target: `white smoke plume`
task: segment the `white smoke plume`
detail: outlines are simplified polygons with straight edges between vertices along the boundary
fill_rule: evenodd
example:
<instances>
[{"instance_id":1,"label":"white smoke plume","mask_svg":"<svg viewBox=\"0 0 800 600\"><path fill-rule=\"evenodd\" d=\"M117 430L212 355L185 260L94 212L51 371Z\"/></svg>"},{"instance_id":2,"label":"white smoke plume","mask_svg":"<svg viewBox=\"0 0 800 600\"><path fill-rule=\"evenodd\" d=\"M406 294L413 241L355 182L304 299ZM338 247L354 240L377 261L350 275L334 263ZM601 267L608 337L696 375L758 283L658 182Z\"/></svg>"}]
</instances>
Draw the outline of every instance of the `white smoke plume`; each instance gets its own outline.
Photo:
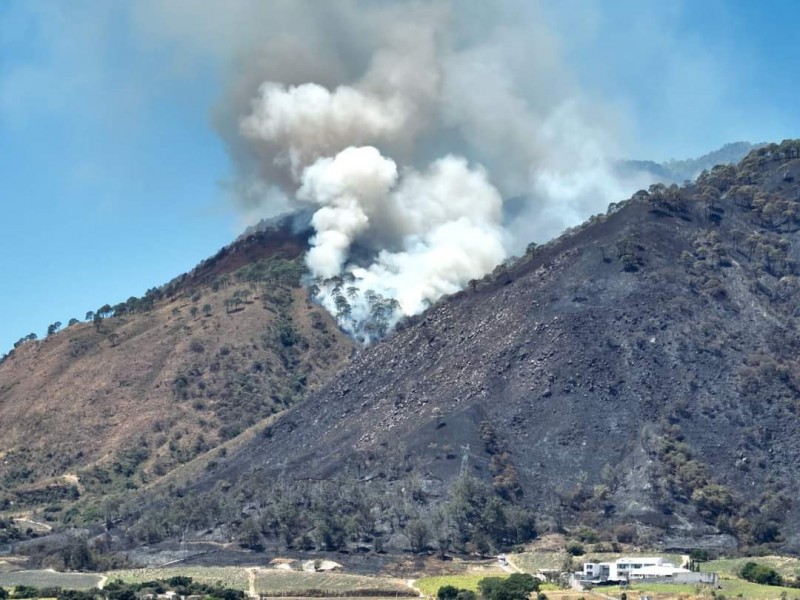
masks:
<instances>
[{"instance_id":1,"label":"white smoke plume","mask_svg":"<svg viewBox=\"0 0 800 600\"><path fill-rule=\"evenodd\" d=\"M267 3L239 0L226 6L222 23L239 23L244 41L236 58L237 73L215 117L237 166L243 207L251 214L271 215L278 204L313 209L312 225L316 232L306 262L316 282L314 293L348 330L367 340L382 334L403 314L416 314L444 295L457 291L533 241L545 241L628 195L645 182L620 180L612 166L620 127L615 109L587 102L534 2L461 2L301 1ZM504 199L517 197L515 213L504 207ZM215 4L208 3L203 10L213 13ZM524 29L515 24L524 13Z\"/></svg>"}]
</instances>

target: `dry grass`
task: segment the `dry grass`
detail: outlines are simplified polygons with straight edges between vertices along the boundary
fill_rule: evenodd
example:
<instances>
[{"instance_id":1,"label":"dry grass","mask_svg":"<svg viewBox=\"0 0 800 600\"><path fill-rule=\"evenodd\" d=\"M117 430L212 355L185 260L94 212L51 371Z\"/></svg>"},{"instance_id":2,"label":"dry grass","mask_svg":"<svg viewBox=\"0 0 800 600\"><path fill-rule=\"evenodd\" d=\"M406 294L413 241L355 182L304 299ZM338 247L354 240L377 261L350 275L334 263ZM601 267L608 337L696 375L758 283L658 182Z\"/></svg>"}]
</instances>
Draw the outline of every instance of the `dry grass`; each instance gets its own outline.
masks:
<instances>
[{"instance_id":1,"label":"dry grass","mask_svg":"<svg viewBox=\"0 0 800 600\"><path fill-rule=\"evenodd\" d=\"M257 594L273 596L284 596L293 594L338 597L350 594L361 596L370 595L374 596L417 595L403 580L383 577L374 577L335 573L302 572L258 569L255 578L255 590Z\"/></svg>"},{"instance_id":2,"label":"dry grass","mask_svg":"<svg viewBox=\"0 0 800 600\"><path fill-rule=\"evenodd\" d=\"M202 288L197 303L184 296L160 303L150 312L106 319L99 333L91 323L79 323L40 341L23 344L11 358L0 364L0 418L3 425L5 473L31 468L33 474L25 480L8 482L12 489L42 489L48 485L75 486L83 492L85 468L95 465L110 470L120 451L146 447L147 457L132 480L141 488L151 484L181 464L170 444L190 449L201 436L210 447L221 442L218 432L223 423L214 408L223 394L221 373L213 365L221 362L236 372L251 373L257 362L264 366L264 375L253 375L253 381L284 377L277 348L265 349L261 336L280 311L264 309L261 299L253 297L241 310L228 314L223 303L237 289L246 289L248 284L236 284L214 291L210 287ZM340 369L349 358L353 345L324 310L307 305L304 289L292 289L289 309L298 332L309 342L309 348L301 353L299 370L308 373L307 389L314 389ZM194 371L201 372L205 387L196 398L176 401L175 377ZM319 312L328 329L324 347L319 332L311 327L310 310ZM117 489L102 489L102 494L126 489L121 481ZM210 316L205 316L202 309L208 303L212 308ZM242 430L250 425L242 412ZM98 493L87 484L86 496ZM193 307L200 309L195 317L190 314ZM263 398L269 398L268 389L263 389ZM220 361L220 352L225 351L225 361ZM112 345L111 333L118 337Z\"/></svg>"},{"instance_id":3,"label":"dry grass","mask_svg":"<svg viewBox=\"0 0 800 600\"><path fill-rule=\"evenodd\" d=\"M181 576L187 576L200 583L213 584L219 583L224 587L242 590L248 590L248 574L246 569L241 567L182 567L153 568L118 570L106 573L110 581L119 579L127 583L140 583L157 580L165 580L172 577Z\"/></svg>"},{"instance_id":4,"label":"dry grass","mask_svg":"<svg viewBox=\"0 0 800 600\"><path fill-rule=\"evenodd\" d=\"M39 588L57 587L70 590L86 590L96 587L101 580L102 576L97 574L67 573L61 573L45 570L37 570L33 571L19 571L4 573L0 573L0 587L7 588L23 585Z\"/></svg>"}]
</instances>

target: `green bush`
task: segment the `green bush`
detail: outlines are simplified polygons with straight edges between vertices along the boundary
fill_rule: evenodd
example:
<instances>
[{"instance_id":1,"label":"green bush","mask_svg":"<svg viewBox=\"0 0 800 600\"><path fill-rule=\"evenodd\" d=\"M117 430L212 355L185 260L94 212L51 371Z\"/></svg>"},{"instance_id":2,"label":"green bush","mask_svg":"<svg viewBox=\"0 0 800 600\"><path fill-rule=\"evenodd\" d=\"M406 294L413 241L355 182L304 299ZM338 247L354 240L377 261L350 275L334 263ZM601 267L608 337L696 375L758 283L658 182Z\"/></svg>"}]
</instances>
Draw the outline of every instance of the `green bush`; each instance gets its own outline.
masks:
<instances>
[{"instance_id":1,"label":"green bush","mask_svg":"<svg viewBox=\"0 0 800 600\"><path fill-rule=\"evenodd\" d=\"M457 588L451 585L447 585L439 588L437 595L438 600L476 600L476 594L470 590Z\"/></svg>"},{"instance_id":2,"label":"green bush","mask_svg":"<svg viewBox=\"0 0 800 600\"><path fill-rule=\"evenodd\" d=\"M748 581L764 585L780 586L783 582L782 578L776 570L768 566L758 564L754 562L747 562L740 571L741 577Z\"/></svg>"},{"instance_id":3,"label":"green bush","mask_svg":"<svg viewBox=\"0 0 800 600\"><path fill-rule=\"evenodd\" d=\"M566 547L566 551L573 556L582 556L585 552L584 546L578 542L573 542L568 543Z\"/></svg>"},{"instance_id":4,"label":"green bush","mask_svg":"<svg viewBox=\"0 0 800 600\"><path fill-rule=\"evenodd\" d=\"M532 592L538 591L539 583L532 575L528 574L515 573L506 578L494 577L483 578L478 584L481 595L485 600L527 600Z\"/></svg>"},{"instance_id":5,"label":"green bush","mask_svg":"<svg viewBox=\"0 0 800 600\"><path fill-rule=\"evenodd\" d=\"M35 587L24 585L20 585L15 587L14 591L10 597L16 599L38 598L38 591Z\"/></svg>"}]
</instances>

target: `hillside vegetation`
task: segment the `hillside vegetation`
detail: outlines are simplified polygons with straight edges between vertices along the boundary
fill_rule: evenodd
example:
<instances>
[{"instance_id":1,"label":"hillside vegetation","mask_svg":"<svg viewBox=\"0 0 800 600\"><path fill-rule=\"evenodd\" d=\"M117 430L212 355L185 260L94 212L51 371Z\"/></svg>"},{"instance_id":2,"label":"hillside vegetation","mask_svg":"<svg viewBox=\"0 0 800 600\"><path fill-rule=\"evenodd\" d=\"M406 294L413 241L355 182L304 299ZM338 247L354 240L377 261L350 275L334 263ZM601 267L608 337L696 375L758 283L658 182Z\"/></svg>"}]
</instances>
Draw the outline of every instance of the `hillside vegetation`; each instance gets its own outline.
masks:
<instances>
[{"instance_id":1,"label":"hillside vegetation","mask_svg":"<svg viewBox=\"0 0 800 600\"><path fill-rule=\"evenodd\" d=\"M42 340L21 342L0 364L0 421L3 427L0 448L0 509L11 515L32 513L53 525L116 519L119 502L133 490L147 488L197 457L205 457L203 468L213 470L229 449L221 445L266 418L286 410L328 378L348 360L354 346L324 310L311 304L300 284L305 238L270 229L245 238L164 287L151 289L145 296L89 312L87 322L74 323Z\"/></svg>"}]
</instances>

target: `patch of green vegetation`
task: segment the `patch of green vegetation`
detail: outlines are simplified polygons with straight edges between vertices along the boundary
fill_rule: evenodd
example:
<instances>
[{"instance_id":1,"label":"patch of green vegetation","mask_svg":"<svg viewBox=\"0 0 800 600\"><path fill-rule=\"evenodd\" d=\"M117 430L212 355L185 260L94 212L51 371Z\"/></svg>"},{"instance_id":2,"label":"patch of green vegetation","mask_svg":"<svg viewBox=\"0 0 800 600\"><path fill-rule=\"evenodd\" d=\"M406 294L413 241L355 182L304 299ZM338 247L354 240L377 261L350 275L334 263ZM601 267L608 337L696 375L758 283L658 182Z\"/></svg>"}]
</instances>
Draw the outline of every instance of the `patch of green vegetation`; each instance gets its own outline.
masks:
<instances>
[{"instance_id":1,"label":"patch of green vegetation","mask_svg":"<svg viewBox=\"0 0 800 600\"><path fill-rule=\"evenodd\" d=\"M770 599L783 598L785 592L787 598L792 599L796 599L800 598L800 589L763 585L745 581L740 579L729 579L720 581L720 589L717 594L721 594L729 598L738 597L752 599Z\"/></svg>"},{"instance_id":2,"label":"patch of green vegetation","mask_svg":"<svg viewBox=\"0 0 800 600\"><path fill-rule=\"evenodd\" d=\"M626 588L605 588L609 590L613 589L615 590L619 589L619 593L625 592L629 598L636 598L639 593L673 594L677 597L679 595L694 595L698 589L703 589L691 584L648 583L635 583Z\"/></svg>"},{"instance_id":3,"label":"patch of green vegetation","mask_svg":"<svg viewBox=\"0 0 800 600\"><path fill-rule=\"evenodd\" d=\"M11 542L25 540L36 536L36 532L31 527L24 530L19 527L13 520L9 519L0 518L0 544L5 544Z\"/></svg>"},{"instance_id":4,"label":"patch of green vegetation","mask_svg":"<svg viewBox=\"0 0 800 600\"><path fill-rule=\"evenodd\" d=\"M781 576L791 578L796 577L800 571L800 558L781 556L764 556L755 558L750 557L719 559L713 560L700 564L700 570L710 572L716 572L733 576L738 576L743 566L748 562L755 562L766 565L776 570Z\"/></svg>"},{"instance_id":5,"label":"patch of green vegetation","mask_svg":"<svg viewBox=\"0 0 800 600\"><path fill-rule=\"evenodd\" d=\"M478 583L488 575L481 574L479 575L451 575L427 577L419 579L415 582L414 586L427 596L436 596L438 589L445 586L452 586L459 589L466 589L474 592L478 592Z\"/></svg>"}]
</instances>

